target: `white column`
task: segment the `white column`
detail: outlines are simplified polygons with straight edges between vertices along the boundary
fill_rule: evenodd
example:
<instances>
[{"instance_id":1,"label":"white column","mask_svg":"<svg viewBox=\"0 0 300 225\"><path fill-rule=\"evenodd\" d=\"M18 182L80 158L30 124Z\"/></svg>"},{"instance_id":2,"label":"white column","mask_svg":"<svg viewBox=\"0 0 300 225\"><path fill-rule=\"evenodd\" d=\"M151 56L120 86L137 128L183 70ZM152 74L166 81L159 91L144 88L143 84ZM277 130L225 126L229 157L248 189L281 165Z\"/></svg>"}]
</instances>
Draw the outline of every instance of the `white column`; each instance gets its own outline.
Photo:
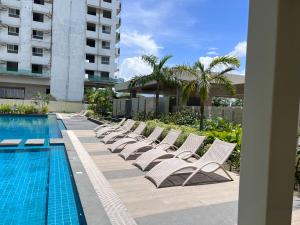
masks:
<instances>
[{"instance_id":1,"label":"white column","mask_svg":"<svg viewBox=\"0 0 300 225\"><path fill-rule=\"evenodd\" d=\"M32 47L31 43L32 25L32 0L21 0L20 21L20 28L19 39L20 37L19 52L20 61L19 64L19 71L22 72L31 72L31 65Z\"/></svg>"},{"instance_id":2,"label":"white column","mask_svg":"<svg viewBox=\"0 0 300 225\"><path fill-rule=\"evenodd\" d=\"M300 29L298 25L300 10L300 1L294 0L251 0L250 13L247 65L246 74L245 101L243 128L243 139L239 205L238 225L290 225L291 220L294 174L294 168L296 148L296 136L299 105L300 75L299 67L300 51Z\"/></svg>"}]
</instances>

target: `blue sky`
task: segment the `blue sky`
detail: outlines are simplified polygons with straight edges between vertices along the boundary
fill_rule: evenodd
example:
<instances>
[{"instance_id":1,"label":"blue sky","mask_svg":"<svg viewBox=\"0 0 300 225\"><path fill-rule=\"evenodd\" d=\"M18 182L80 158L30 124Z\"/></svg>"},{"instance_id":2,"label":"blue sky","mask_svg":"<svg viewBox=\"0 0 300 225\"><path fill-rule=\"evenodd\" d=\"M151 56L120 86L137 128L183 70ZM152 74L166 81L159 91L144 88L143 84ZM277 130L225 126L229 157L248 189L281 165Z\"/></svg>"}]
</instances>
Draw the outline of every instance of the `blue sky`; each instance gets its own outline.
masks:
<instances>
[{"instance_id":1,"label":"blue sky","mask_svg":"<svg viewBox=\"0 0 300 225\"><path fill-rule=\"evenodd\" d=\"M248 18L248 10L249 0L163 0L159 1L155 0L122 0L122 26L121 30L122 36L121 44L120 71L120 76L128 80L132 75L146 74L150 72L150 68L141 61L139 56L143 54L154 54L161 57L169 53L175 57L170 61L169 65L190 64L200 59L205 65L215 56L228 54L235 55L241 59L241 68L236 73L243 74L245 66L246 45Z\"/></svg>"}]
</instances>

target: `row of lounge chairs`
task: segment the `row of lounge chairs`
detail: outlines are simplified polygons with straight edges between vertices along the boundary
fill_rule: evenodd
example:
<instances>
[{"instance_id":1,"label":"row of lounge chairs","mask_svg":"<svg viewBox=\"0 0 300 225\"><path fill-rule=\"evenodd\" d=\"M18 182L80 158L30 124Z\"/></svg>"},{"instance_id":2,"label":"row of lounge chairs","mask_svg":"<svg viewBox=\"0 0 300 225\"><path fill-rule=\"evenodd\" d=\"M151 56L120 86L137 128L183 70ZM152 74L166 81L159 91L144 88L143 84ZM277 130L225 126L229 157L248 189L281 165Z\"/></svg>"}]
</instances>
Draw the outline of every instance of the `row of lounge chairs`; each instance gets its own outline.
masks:
<instances>
[{"instance_id":1,"label":"row of lounge chairs","mask_svg":"<svg viewBox=\"0 0 300 225\"><path fill-rule=\"evenodd\" d=\"M230 156L236 145L233 143L228 143L217 139L213 143L202 157L195 153L203 143L206 137L193 134L189 135L181 146L178 149L174 144L182 132L171 129L162 141L158 141L164 129L160 127L156 127L148 137L143 136L142 133L146 128L146 124L142 122L131 132L136 122L130 119L126 120L124 119L116 125L108 124L101 125L94 129L96 135L104 144L110 144L108 148L112 153L118 153L125 160L135 159L133 165L144 171L148 171L145 176L150 180L159 188L170 176L183 172L190 174L181 185L186 186L195 175L201 172L210 173L220 169L228 176L230 180L233 180L229 173L224 169L223 165ZM193 162L187 161L192 157L198 160Z\"/></svg>"}]
</instances>

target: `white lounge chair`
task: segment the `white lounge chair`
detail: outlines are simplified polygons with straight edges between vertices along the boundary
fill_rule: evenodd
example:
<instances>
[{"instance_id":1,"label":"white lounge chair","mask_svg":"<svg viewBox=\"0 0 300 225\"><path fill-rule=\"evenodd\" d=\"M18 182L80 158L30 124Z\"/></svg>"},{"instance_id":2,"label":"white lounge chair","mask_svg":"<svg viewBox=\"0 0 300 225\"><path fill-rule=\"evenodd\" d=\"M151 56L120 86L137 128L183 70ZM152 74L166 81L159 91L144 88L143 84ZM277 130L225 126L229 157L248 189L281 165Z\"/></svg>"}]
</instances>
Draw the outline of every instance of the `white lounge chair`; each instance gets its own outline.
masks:
<instances>
[{"instance_id":1,"label":"white lounge chair","mask_svg":"<svg viewBox=\"0 0 300 225\"><path fill-rule=\"evenodd\" d=\"M157 128L152 131L152 132L148 137L142 136L144 135L140 135L133 137L126 137L119 140L115 142L110 146L107 148L114 153L123 150L127 145L139 142L145 140L150 140L151 143L156 142L159 137L161 134L161 128Z\"/></svg>"},{"instance_id":2,"label":"white lounge chair","mask_svg":"<svg viewBox=\"0 0 300 225\"><path fill-rule=\"evenodd\" d=\"M127 127L133 125L131 124L135 122L134 121L130 119L128 120L121 126L116 128L114 127L105 127L101 129L96 132L96 137L100 138L110 133L118 131L123 131L125 128L125 131Z\"/></svg>"},{"instance_id":3,"label":"white lounge chair","mask_svg":"<svg viewBox=\"0 0 300 225\"><path fill-rule=\"evenodd\" d=\"M144 131L146 127L146 123L142 122L141 122L136 129L132 132L130 132L130 131L132 127L127 127L127 130L129 131L123 131L113 132L105 136L101 141L106 144L114 142L118 139L116 138L128 137L128 138L132 137L133 138L139 136Z\"/></svg>"},{"instance_id":4,"label":"white lounge chair","mask_svg":"<svg viewBox=\"0 0 300 225\"><path fill-rule=\"evenodd\" d=\"M150 149L154 146L157 141L157 140L162 133L164 129L160 127L156 127L153 132L156 139L150 139L148 138L144 140L131 144L129 144L118 154L126 160L130 157L137 154L138 153L144 152Z\"/></svg>"},{"instance_id":5,"label":"white lounge chair","mask_svg":"<svg viewBox=\"0 0 300 225\"><path fill-rule=\"evenodd\" d=\"M145 177L152 181L157 187L160 187L164 181L165 181L171 176L182 172L186 173L190 173L190 176L184 181L182 185L185 186L197 173L201 172L210 173L214 172L219 169L223 170L228 177L233 180L229 173L225 170L222 164L224 164L231 154L237 144L228 143L220 140L215 140L214 142L204 155L196 161L192 163L186 161L180 158L176 158L168 159L162 162L157 165L146 174Z\"/></svg>"},{"instance_id":6,"label":"white lounge chair","mask_svg":"<svg viewBox=\"0 0 300 225\"><path fill-rule=\"evenodd\" d=\"M78 113L73 114L69 117L74 118L81 118L86 116L88 112L87 110L82 110Z\"/></svg>"},{"instance_id":7,"label":"white lounge chair","mask_svg":"<svg viewBox=\"0 0 300 225\"><path fill-rule=\"evenodd\" d=\"M139 168L143 171L150 168L149 167L150 165L159 160L160 160L177 157L187 158L194 154L199 148L203 142L206 138L205 136L200 136L192 134L190 134L180 148L175 151L169 148L163 149L155 149L148 151L140 156L133 164Z\"/></svg>"},{"instance_id":8,"label":"white lounge chair","mask_svg":"<svg viewBox=\"0 0 300 225\"><path fill-rule=\"evenodd\" d=\"M95 133L96 132L105 127L109 127L118 128L122 125L123 125L126 120L124 117L118 124L109 123L105 123L100 125L95 128L94 129Z\"/></svg>"}]
</instances>

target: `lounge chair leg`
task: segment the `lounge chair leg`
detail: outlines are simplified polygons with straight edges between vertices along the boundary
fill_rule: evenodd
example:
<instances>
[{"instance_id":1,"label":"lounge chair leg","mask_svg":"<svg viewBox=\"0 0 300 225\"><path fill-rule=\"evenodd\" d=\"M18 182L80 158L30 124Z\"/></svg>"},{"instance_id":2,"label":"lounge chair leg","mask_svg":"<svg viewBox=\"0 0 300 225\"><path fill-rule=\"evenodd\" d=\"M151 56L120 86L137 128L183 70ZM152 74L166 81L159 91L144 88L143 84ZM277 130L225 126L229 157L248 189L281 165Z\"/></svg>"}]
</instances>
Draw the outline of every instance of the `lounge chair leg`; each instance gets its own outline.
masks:
<instances>
[{"instance_id":1,"label":"lounge chair leg","mask_svg":"<svg viewBox=\"0 0 300 225\"><path fill-rule=\"evenodd\" d=\"M229 178L232 182L234 179L232 177L225 169L221 164L220 167Z\"/></svg>"}]
</instances>

